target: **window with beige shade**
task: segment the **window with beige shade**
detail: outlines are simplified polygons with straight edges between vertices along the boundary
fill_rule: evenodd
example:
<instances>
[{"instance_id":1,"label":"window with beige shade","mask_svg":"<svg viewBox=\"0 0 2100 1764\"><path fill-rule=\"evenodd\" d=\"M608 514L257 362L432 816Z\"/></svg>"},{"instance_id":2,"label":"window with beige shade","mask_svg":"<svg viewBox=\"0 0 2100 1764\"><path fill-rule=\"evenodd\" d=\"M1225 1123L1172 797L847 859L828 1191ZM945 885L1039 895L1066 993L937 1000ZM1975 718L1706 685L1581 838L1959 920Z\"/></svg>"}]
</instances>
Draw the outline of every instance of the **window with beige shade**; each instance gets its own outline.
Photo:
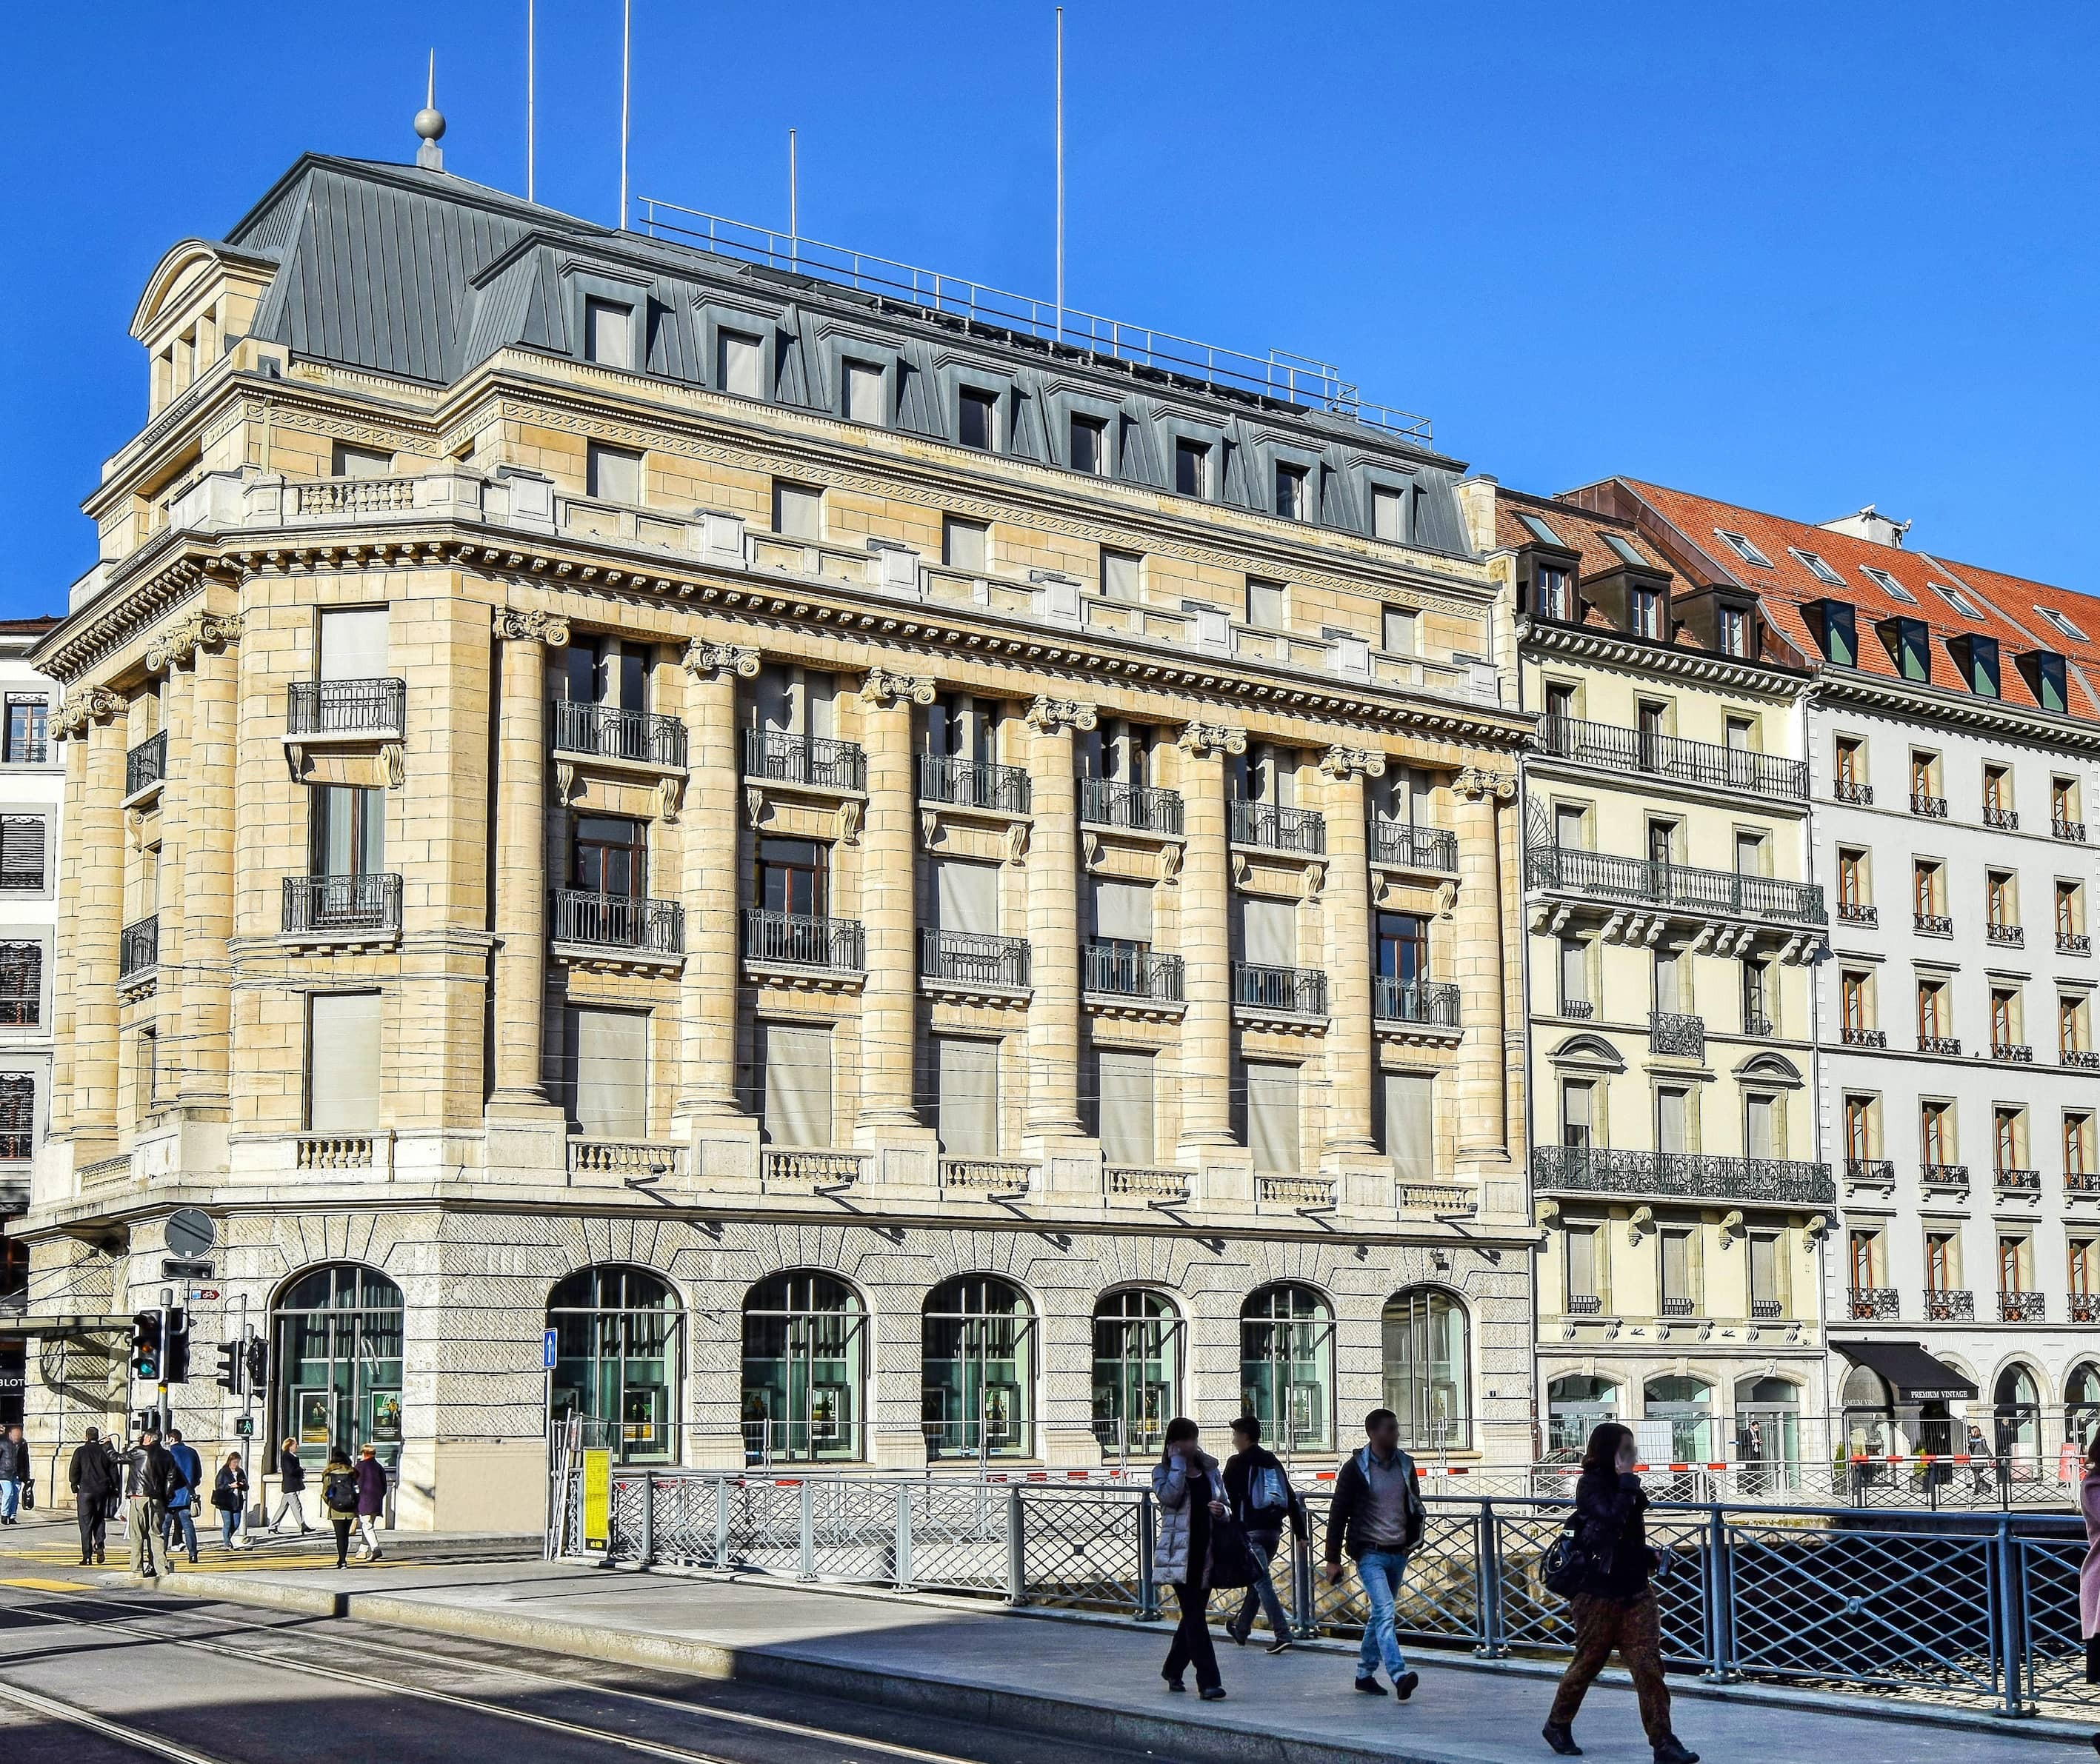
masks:
<instances>
[{"instance_id":1,"label":"window with beige shade","mask_svg":"<svg viewBox=\"0 0 2100 1764\"><path fill-rule=\"evenodd\" d=\"M2016 1106L2000 1105L1993 1109L1995 1170L2000 1174L2026 1168L2025 1110Z\"/></svg>"},{"instance_id":2,"label":"window with beige shade","mask_svg":"<svg viewBox=\"0 0 2100 1764\"><path fill-rule=\"evenodd\" d=\"M1918 1034L1921 1043L1939 1042L1947 1039L1951 1021L1951 1001L1946 981L1930 979L1918 982L1917 1008Z\"/></svg>"},{"instance_id":3,"label":"window with beige shade","mask_svg":"<svg viewBox=\"0 0 2100 1764\"><path fill-rule=\"evenodd\" d=\"M1927 1100L1921 1104L1920 1129L1921 1160L1929 1168L1946 1168L1956 1162L1955 1119L1952 1105L1943 1100Z\"/></svg>"},{"instance_id":4,"label":"window with beige shade","mask_svg":"<svg viewBox=\"0 0 2100 1764\"><path fill-rule=\"evenodd\" d=\"M2080 1063L2071 1056L2090 1052L2089 996L2084 994L2065 993L2059 995L2059 1051L2065 1064Z\"/></svg>"},{"instance_id":5,"label":"window with beige shade","mask_svg":"<svg viewBox=\"0 0 2100 1764\"><path fill-rule=\"evenodd\" d=\"M1987 871L1987 923L1993 931L2002 931L2018 927L2020 921L2017 902L2017 880L2012 872L1998 870Z\"/></svg>"},{"instance_id":6,"label":"window with beige shade","mask_svg":"<svg viewBox=\"0 0 2100 1764\"><path fill-rule=\"evenodd\" d=\"M2011 1049L2021 1046L2019 995L2016 987L1994 985L1990 990L1990 1017L1993 1057L2005 1057Z\"/></svg>"},{"instance_id":7,"label":"window with beige shade","mask_svg":"<svg viewBox=\"0 0 2100 1764\"><path fill-rule=\"evenodd\" d=\"M1871 1095L1848 1094L1844 1100L1845 1140L1848 1161L1859 1164L1872 1161L1878 1156L1879 1137L1877 1100Z\"/></svg>"},{"instance_id":8,"label":"window with beige shade","mask_svg":"<svg viewBox=\"0 0 2100 1764\"><path fill-rule=\"evenodd\" d=\"M1838 899L1842 917L1860 917L1860 910L1867 906L1872 900L1868 884L1868 855L1864 849L1840 848L1838 856Z\"/></svg>"},{"instance_id":9,"label":"window with beige shade","mask_svg":"<svg viewBox=\"0 0 2100 1764\"><path fill-rule=\"evenodd\" d=\"M1947 919L1944 867L1939 861L1917 860L1913 865L1913 907L1915 927L1921 931L1944 932L1951 928Z\"/></svg>"},{"instance_id":10,"label":"window with beige shade","mask_svg":"<svg viewBox=\"0 0 2100 1764\"><path fill-rule=\"evenodd\" d=\"M1960 1290L1958 1261L1958 1235L1954 1230L1931 1230L1925 1233L1926 1288L1931 1293L1940 1294Z\"/></svg>"},{"instance_id":11,"label":"window with beige shade","mask_svg":"<svg viewBox=\"0 0 2100 1764\"><path fill-rule=\"evenodd\" d=\"M2089 1111L2067 1111L2062 1118L2063 1168L2067 1176L2093 1174L2096 1168L2093 1116Z\"/></svg>"},{"instance_id":12,"label":"window with beige shade","mask_svg":"<svg viewBox=\"0 0 2100 1764\"><path fill-rule=\"evenodd\" d=\"M1848 1040L1860 1039L1873 1028L1874 1015L1871 973L1863 970L1846 970L1841 976L1841 998L1843 1030Z\"/></svg>"},{"instance_id":13,"label":"window with beige shade","mask_svg":"<svg viewBox=\"0 0 2100 1764\"><path fill-rule=\"evenodd\" d=\"M1858 1291L1873 1290L1883 1285L1883 1233L1879 1229L1854 1229L1848 1233L1848 1255L1852 1290Z\"/></svg>"},{"instance_id":14,"label":"window with beige shade","mask_svg":"<svg viewBox=\"0 0 2100 1764\"><path fill-rule=\"evenodd\" d=\"M2001 1234L1998 1239L1999 1290L2003 1293L2024 1293L2033 1290L2032 1242L2029 1234Z\"/></svg>"}]
</instances>

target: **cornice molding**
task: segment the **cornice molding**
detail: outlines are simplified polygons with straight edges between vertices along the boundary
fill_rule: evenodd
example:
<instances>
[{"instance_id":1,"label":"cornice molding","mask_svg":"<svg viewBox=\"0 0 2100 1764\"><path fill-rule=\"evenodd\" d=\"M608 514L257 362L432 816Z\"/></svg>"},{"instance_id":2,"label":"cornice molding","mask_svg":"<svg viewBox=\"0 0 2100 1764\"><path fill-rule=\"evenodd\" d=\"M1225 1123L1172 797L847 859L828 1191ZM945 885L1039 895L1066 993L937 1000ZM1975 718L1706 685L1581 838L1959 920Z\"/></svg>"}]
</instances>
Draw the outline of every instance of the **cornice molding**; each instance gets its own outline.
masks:
<instances>
[{"instance_id":1,"label":"cornice molding","mask_svg":"<svg viewBox=\"0 0 2100 1764\"><path fill-rule=\"evenodd\" d=\"M1895 710L1924 721L2011 734L2037 745L2100 753L2100 724L2087 724L1970 695L1950 693L1914 681L1888 680L1862 672L1824 667L1814 678L1818 697L1824 701Z\"/></svg>"},{"instance_id":2,"label":"cornice molding","mask_svg":"<svg viewBox=\"0 0 2100 1764\"><path fill-rule=\"evenodd\" d=\"M1695 680L1701 683L1757 692L1782 699L1797 699L1811 687L1815 677L1702 651L1681 650L1590 628L1559 625L1524 619L1517 624L1520 646L1540 652Z\"/></svg>"}]
</instances>

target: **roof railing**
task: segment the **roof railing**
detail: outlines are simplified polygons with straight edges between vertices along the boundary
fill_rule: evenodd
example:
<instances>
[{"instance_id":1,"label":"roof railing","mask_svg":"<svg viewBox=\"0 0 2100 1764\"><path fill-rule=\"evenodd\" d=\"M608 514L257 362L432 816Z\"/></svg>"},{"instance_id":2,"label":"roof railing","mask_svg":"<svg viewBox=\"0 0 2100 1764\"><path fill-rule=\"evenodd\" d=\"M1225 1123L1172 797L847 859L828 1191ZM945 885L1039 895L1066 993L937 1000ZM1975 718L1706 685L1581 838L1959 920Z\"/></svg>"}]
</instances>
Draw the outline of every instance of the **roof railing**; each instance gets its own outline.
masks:
<instances>
[{"instance_id":1,"label":"roof railing","mask_svg":"<svg viewBox=\"0 0 2100 1764\"><path fill-rule=\"evenodd\" d=\"M1126 368L1193 381L1331 413L1427 446L1433 445L1431 421L1418 414L1365 402L1335 364L1279 349L1260 356L1210 344L892 259L646 197L637 197L634 231L783 272L903 300L938 314L1029 337Z\"/></svg>"}]
</instances>

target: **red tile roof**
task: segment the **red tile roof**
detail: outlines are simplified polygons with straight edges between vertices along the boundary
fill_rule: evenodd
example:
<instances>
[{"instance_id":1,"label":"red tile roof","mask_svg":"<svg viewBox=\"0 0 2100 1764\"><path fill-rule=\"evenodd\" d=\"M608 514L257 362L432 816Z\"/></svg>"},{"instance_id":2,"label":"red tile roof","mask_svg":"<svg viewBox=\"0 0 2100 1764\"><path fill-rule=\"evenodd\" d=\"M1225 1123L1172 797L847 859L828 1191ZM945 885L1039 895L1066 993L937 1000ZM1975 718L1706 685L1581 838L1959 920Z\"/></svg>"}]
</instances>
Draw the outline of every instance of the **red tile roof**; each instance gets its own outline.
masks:
<instances>
[{"instance_id":1,"label":"red tile roof","mask_svg":"<svg viewBox=\"0 0 2100 1764\"><path fill-rule=\"evenodd\" d=\"M1513 550L1543 543L1519 518L1527 514L1544 522L1567 549L1577 553L1577 576L1578 585L1627 567L1626 562L1606 544L1603 535L1610 531L1633 545L1651 568L1666 579L1669 591L1674 598L1693 586L1651 540L1641 533L1634 522L1582 509L1568 503L1502 491L1496 496L1497 544ZM1587 628L1608 631L1615 628L1600 611L1585 603L1582 624ZM1692 632L1679 628L1672 646L1695 650L1705 647Z\"/></svg>"}]
</instances>

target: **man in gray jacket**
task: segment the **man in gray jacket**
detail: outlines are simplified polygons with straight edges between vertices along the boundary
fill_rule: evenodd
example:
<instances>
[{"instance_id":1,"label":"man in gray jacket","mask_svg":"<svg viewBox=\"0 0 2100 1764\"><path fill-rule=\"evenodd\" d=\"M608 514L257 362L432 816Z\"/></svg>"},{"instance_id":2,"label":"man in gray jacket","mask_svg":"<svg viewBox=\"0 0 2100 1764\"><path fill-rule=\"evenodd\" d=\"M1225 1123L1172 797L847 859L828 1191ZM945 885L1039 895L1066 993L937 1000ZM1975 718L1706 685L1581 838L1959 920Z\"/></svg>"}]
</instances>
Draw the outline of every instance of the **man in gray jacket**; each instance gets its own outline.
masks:
<instances>
[{"instance_id":1,"label":"man in gray jacket","mask_svg":"<svg viewBox=\"0 0 2100 1764\"><path fill-rule=\"evenodd\" d=\"M1398 1444L1398 1417L1389 1409L1379 1408L1365 1417L1366 1445L1343 1462L1338 1472L1326 1533L1326 1573L1330 1584L1339 1583L1343 1548L1355 1563L1370 1610L1361 1643L1355 1688L1365 1694L1386 1694L1375 1674L1382 1660L1392 1681L1393 1694L1404 1702L1419 1683L1418 1674L1407 1667L1396 1637L1396 1601L1410 1554L1420 1542L1427 1519L1412 1459Z\"/></svg>"}]
</instances>

